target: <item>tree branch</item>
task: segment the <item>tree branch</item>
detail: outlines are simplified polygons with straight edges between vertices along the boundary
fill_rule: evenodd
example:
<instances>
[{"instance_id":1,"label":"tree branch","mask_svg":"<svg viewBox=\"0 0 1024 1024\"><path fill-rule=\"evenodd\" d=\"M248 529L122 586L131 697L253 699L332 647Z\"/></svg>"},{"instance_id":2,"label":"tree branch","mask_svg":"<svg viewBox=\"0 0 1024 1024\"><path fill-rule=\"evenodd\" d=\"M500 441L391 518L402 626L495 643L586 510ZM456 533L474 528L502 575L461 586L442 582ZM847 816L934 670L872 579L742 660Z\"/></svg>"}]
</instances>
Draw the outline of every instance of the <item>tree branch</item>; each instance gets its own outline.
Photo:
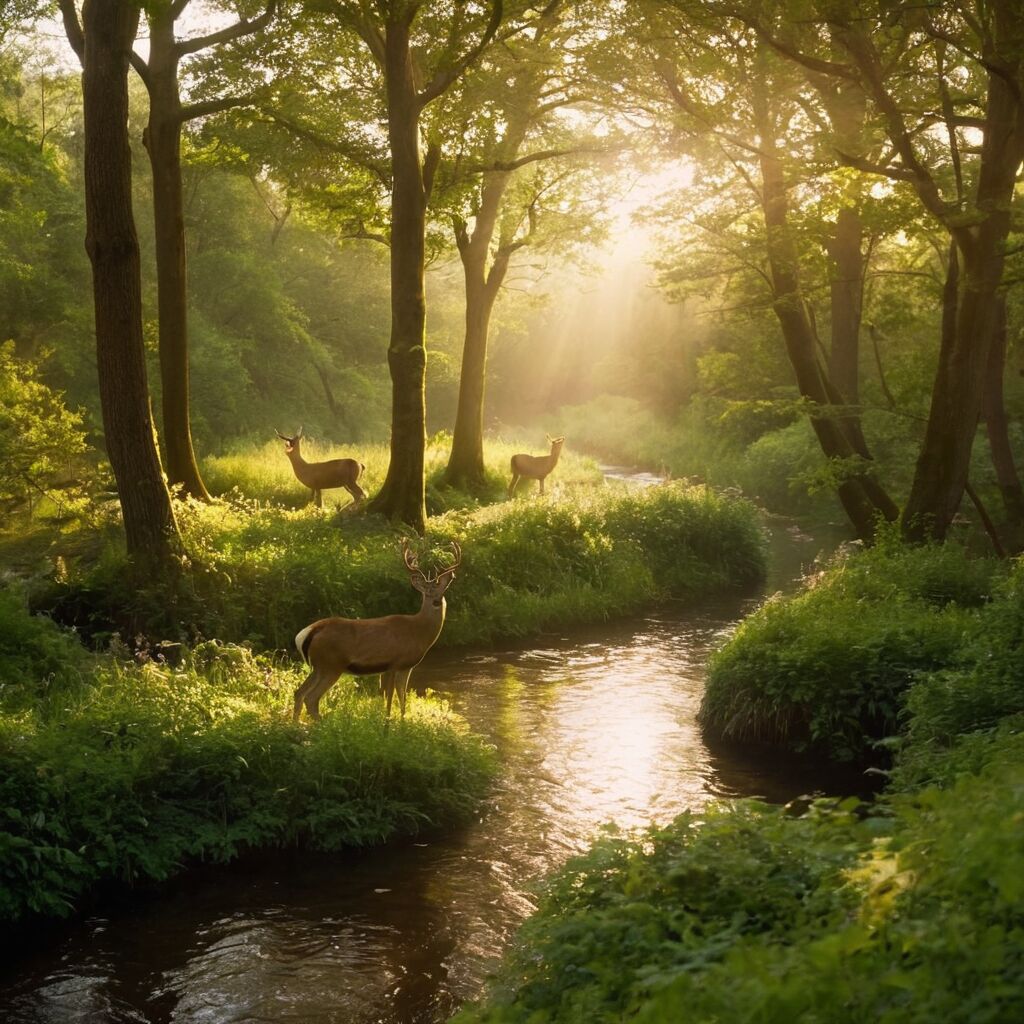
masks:
<instances>
[{"instance_id":1,"label":"tree branch","mask_svg":"<svg viewBox=\"0 0 1024 1024\"><path fill-rule=\"evenodd\" d=\"M259 31L266 27L276 15L278 0L268 0L267 6L261 15L251 21L243 17L234 24L211 34L177 42L174 47L179 56L191 54L210 47L235 40Z\"/></svg>"},{"instance_id":2,"label":"tree branch","mask_svg":"<svg viewBox=\"0 0 1024 1024\"><path fill-rule=\"evenodd\" d=\"M69 42L80 61L84 60L85 43L84 32L78 18L78 14L73 0L60 0L60 8L65 31Z\"/></svg>"},{"instance_id":3,"label":"tree branch","mask_svg":"<svg viewBox=\"0 0 1024 1024\"><path fill-rule=\"evenodd\" d=\"M469 66L473 64L495 36L504 16L504 0L492 0L490 18L482 35L476 44L447 70L439 70L431 81L418 93L417 101L421 110L445 92L463 73Z\"/></svg>"},{"instance_id":4,"label":"tree branch","mask_svg":"<svg viewBox=\"0 0 1024 1024\"><path fill-rule=\"evenodd\" d=\"M180 119L182 123L198 118L211 115L229 109L254 104L257 96L251 94L244 96L225 97L192 103L182 106L180 113Z\"/></svg>"}]
</instances>

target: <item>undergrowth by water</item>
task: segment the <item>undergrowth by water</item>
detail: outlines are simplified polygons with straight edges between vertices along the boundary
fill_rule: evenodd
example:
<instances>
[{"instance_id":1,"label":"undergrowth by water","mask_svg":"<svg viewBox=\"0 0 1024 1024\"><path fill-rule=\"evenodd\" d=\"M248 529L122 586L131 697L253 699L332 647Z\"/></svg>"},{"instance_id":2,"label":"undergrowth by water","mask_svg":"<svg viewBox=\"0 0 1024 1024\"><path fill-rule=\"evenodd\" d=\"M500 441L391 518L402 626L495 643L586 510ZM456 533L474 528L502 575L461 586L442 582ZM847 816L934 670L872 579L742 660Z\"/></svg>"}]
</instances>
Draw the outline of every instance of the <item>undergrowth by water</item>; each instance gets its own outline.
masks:
<instances>
[{"instance_id":1,"label":"undergrowth by water","mask_svg":"<svg viewBox=\"0 0 1024 1024\"><path fill-rule=\"evenodd\" d=\"M787 698L820 704L813 712L832 753L846 754L865 721L866 700L882 691L890 703L896 762L886 793L873 804L821 800L780 809L749 801L716 806L637 836L609 837L547 882L538 913L525 924L482 1001L456 1016L456 1024L574 1024L579 1021L712 1024L724 1021L920 1024L1017 1021L1024 1015L1024 875L1019 871L1024 829L1024 566L970 562L954 547L906 550L885 546L830 566L808 592L755 613L721 655L712 709L720 707L731 684L768 719ZM962 631L945 647L939 639L947 628Z\"/></svg>"},{"instance_id":2,"label":"undergrowth by water","mask_svg":"<svg viewBox=\"0 0 1024 1024\"><path fill-rule=\"evenodd\" d=\"M325 700L330 713L314 728L293 725L287 712L301 672L237 646L210 642L196 647L176 666L140 654L91 655L50 622L28 616L17 595L0 590L0 921L69 914L100 884L165 879L193 861L227 861L250 847L301 845L328 851L370 845L463 821L475 811L497 768L492 750L436 700L413 700L407 718L384 729L382 702L345 686L335 687Z\"/></svg>"},{"instance_id":3,"label":"undergrowth by water","mask_svg":"<svg viewBox=\"0 0 1024 1024\"><path fill-rule=\"evenodd\" d=\"M420 557L424 565L443 560L450 541L457 540L463 549L463 564L448 595L449 613L440 644L454 646L525 635L540 629L607 618L667 597L692 600L709 593L752 586L765 576L764 540L753 505L703 488L674 484L640 491L619 487L565 489L561 497L507 502L476 509L459 509L431 519ZM35 603L100 642L117 632L130 639L137 632L191 641L198 637L226 637L267 649L290 648L295 632L324 615L363 617L417 610L420 598L409 585L400 554L401 532L373 517L326 514L314 509L291 510L240 499L211 505L180 502L179 518L191 561L178 580L149 587L129 584L121 547L110 543L97 559L68 564L60 579L42 589Z\"/></svg>"}]
</instances>

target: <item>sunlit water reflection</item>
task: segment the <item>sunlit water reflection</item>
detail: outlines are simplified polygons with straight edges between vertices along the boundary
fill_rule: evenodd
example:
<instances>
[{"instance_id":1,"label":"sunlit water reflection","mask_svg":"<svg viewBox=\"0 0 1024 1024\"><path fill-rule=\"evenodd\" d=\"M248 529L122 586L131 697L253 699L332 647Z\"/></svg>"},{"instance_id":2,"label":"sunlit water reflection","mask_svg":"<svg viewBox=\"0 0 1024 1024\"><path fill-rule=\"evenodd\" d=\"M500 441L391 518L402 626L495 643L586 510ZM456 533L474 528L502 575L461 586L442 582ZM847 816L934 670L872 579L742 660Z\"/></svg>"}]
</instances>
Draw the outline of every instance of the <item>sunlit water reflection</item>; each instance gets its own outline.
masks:
<instances>
[{"instance_id":1,"label":"sunlit water reflection","mask_svg":"<svg viewBox=\"0 0 1024 1024\"><path fill-rule=\"evenodd\" d=\"M695 724L707 654L745 609L738 601L683 615L663 613L566 637L551 636L530 650L438 655L418 672L418 682L443 692L477 731L493 739L504 765L502 778L482 819L456 835L357 856L283 855L216 870L191 872L158 895L71 927L56 944L11 966L0 986L0 1020L17 1024L302 1022L306 1024L440 1021L474 994L532 905L536 880L588 845L610 824L626 829L669 820L684 809L698 809L711 798L753 794L780 801L818 787L846 788L850 780L828 780L804 766L735 751L708 751ZM816 544L787 537L782 546L805 562L816 553Z\"/></svg>"}]
</instances>

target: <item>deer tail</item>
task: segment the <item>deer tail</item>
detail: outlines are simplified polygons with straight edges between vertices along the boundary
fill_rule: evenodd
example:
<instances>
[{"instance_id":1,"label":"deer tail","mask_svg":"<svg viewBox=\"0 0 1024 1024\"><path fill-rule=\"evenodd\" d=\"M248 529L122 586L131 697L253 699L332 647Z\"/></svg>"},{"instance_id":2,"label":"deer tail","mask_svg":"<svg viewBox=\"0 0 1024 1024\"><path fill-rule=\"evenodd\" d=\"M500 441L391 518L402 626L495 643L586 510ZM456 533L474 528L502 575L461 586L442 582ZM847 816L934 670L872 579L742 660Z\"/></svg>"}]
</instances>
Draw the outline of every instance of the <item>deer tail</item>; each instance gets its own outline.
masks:
<instances>
[{"instance_id":1,"label":"deer tail","mask_svg":"<svg viewBox=\"0 0 1024 1024\"><path fill-rule=\"evenodd\" d=\"M298 651L304 662L308 664L309 662L308 652L311 641L316 631L317 623L306 627L297 634L295 638L295 644Z\"/></svg>"}]
</instances>

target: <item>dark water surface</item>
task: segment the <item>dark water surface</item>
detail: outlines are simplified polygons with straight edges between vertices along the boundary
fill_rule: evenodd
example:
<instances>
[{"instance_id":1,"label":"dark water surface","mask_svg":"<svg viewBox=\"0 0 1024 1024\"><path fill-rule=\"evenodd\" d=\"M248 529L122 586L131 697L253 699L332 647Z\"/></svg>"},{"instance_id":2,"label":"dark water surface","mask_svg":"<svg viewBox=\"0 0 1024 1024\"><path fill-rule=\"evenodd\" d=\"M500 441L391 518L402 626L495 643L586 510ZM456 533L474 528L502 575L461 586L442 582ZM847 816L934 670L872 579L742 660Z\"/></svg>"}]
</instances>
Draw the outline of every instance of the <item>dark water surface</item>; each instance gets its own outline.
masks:
<instances>
[{"instance_id":1,"label":"dark water surface","mask_svg":"<svg viewBox=\"0 0 1024 1024\"><path fill-rule=\"evenodd\" d=\"M708 750L695 724L708 653L751 605L750 599L716 602L697 611L665 610L623 623L536 638L528 649L435 654L413 679L446 695L455 709L498 747L503 766L501 781L480 820L457 834L357 855L294 854L248 860L225 868L193 871L160 891L103 916L90 917L58 932L44 948L0 967L0 1021L4 1024L110 1024L114 1022L354 1024L444 1021L462 1001L472 998L533 904L531 890L539 878L587 846L610 823L625 829L668 821L684 809L700 809L709 799L755 795L779 802L812 790L849 791L860 780L824 775L819 767L748 752ZM827 544L776 523L771 590L784 585Z\"/></svg>"}]
</instances>

